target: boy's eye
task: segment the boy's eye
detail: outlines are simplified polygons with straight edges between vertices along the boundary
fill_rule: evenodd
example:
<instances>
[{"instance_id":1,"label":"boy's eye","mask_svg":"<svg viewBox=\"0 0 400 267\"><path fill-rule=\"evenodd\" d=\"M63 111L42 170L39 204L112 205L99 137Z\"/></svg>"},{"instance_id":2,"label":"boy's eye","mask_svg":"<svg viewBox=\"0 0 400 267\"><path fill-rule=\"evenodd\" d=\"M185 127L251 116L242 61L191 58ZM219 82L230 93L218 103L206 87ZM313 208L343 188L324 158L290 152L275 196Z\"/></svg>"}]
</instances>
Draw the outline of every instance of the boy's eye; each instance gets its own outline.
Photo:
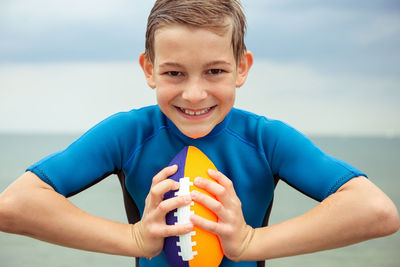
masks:
<instances>
[{"instance_id":1,"label":"boy's eye","mask_svg":"<svg viewBox=\"0 0 400 267\"><path fill-rule=\"evenodd\" d=\"M209 74L214 74L212 75L220 74L224 72L222 69L211 69L206 72Z\"/></svg>"},{"instance_id":2,"label":"boy's eye","mask_svg":"<svg viewBox=\"0 0 400 267\"><path fill-rule=\"evenodd\" d=\"M175 77L176 76L180 76L183 74L181 72L177 71L170 71L166 72L167 74L167 75Z\"/></svg>"}]
</instances>

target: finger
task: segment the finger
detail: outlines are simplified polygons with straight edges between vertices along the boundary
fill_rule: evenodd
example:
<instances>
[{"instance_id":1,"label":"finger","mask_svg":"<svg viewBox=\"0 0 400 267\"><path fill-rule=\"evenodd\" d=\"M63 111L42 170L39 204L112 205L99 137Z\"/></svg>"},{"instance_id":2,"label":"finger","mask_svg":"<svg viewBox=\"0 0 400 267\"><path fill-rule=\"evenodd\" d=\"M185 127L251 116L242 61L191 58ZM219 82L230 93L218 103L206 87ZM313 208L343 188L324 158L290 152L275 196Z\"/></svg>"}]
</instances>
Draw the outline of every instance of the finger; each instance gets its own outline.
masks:
<instances>
[{"instance_id":1,"label":"finger","mask_svg":"<svg viewBox=\"0 0 400 267\"><path fill-rule=\"evenodd\" d=\"M228 196L227 192L229 191L220 184L211 180L200 177L196 177L194 180L194 185L205 190L207 192L215 196L219 201L223 202L227 200L229 196Z\"/></svg>"},{"instance_id":2,"label":"finger","mask_svg":"<svg viewBox=\"0 0 400 267\"><path fill-rule=\"evenodd\" d=\"M223 219L224 217L224 207L221 202L209 196L198 191L195 190L191 192L192 199L197 202L203 205L209 209L216 214L218 218Z\"/></svg>"},{"instance_id":3,"label":"finger","mask_svg":"<svg viewBox=\"0 0 400 267\"><path fill-rule=\"evenodd\" d=\"M216 170L210 169L207 170L208 175L225 188L229 189L230 190L234 190L232 181L222 173Z\"/></svg>"},{"instance_id":4,"label":"finger","mask_svg":"<svg viewBox=\"0 0 400 267\"><path fill-rule=\"evenodd\" d=\"M192 222L191 222L184 224L168 225L159 229L162 231L162 235L163 237L174 236L182 235L190 233L194 228L194 226Z\"/></svg>"},{"instance_id":5,"label":"finger","mask_svg":"<svg viewBox=\"0 0 400 267\"><path fill-rule=\"evenodd\" d=\"M219 226L217 222L214 222L206 219L200 216L196 215L192 215L190 218L191 222L195 225L205 230L213 233L217 235L219 234Z\"/></svg>"},{"instance_id":6,"label":"finger","mask_svg":"<svg viewBox=\"0 0 400 267\"><path fill-rule=\"evenodd\" d=\"M150 202L150 206L154 208L156 207L163 201L165 193L166 193L172 190L177 190L179 187L179 183L171 179L168 179L161 181L150 188L150 191L148 195L148 198Z\"/></svg>"},{"instance_id":7,"label":"finger","mask_svg":"<svg viewBox=\"0 0 400 267\"><path fill-rule=\"evenodd\" d=\"M154 176L152 182L152 186L166 179L170 176L174 174L178 169L178 167L177 165L173 165L164 168L158 173Z\"/></svg>"},{"instance_id":8,"label":"finger","mask_svg":"<svg viewBox=\"0 0 400 267\"><path fill-rule=\"evenodd\" d=\"M188 205L192 202L192 199L190 195L187 195L183 196L175 197L162 201L158 207L159 211L163 214L160 214L165 217L166 214L171 211L180 207Z\"/></svg>"}]
</instances>

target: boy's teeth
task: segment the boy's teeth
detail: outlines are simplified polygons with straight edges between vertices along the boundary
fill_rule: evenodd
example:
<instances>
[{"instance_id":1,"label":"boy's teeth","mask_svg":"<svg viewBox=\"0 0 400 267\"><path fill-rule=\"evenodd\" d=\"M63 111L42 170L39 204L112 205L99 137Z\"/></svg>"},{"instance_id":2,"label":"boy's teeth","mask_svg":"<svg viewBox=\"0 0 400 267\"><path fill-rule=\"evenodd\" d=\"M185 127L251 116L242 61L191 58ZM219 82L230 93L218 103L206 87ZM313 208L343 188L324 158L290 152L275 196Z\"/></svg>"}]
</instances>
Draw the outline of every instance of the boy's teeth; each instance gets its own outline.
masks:
<instances>
[{"instance_id":1,"label":"boy's teeth","mask_svg":"<svg viewBox=\"0 0 400 267\"><path fill-rule=\"evenodd\" d=\"M181 108L180 107L181 111L182 111L186 114L191 115L201 115L206 113L212 108L207 108L203 110L195 112L195 111L188 110Z\"/></svg>"}]
</instances>

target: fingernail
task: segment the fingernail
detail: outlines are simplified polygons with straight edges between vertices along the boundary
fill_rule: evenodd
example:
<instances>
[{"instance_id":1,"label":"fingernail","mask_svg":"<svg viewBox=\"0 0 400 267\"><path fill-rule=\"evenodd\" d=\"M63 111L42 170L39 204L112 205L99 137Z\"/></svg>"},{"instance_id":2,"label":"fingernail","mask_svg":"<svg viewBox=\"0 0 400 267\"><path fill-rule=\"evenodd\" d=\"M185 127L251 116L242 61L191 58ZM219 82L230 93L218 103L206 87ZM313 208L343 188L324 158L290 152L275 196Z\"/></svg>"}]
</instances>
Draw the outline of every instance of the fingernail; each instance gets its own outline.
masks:
<instances>
[{"instance_id":1,"label":"fingernail","mask_svg":"<svg viewBox=\"0 0 400 267\"><path fill-rule=\"evenodd\" d=\"M175 182L174 187L176 188L174 189L179 189L180 185L180 183L179 182Z\"/></svg>"},{"instance_id":2,"label":"fingernail","mask_svg":"<svg viewBox=\"0 0 400 267\"><path fill-rule=\"evenodd\" d=\"M208 173L212 175L216 175L217 173L218 172L212 169L208 169Z\"/></svg>"},{"instance_id":3,"label":"fingernail","mask_svg":"<svg viewBox=\"0 0 400 267\"><path fill-rule=\"evenodd\" d=\"M194 183L199 184L197 185L201 184L201 178L200 177L196 177L194 180Z\"/></svg>"},{"instance_id":4,"label":"fingernail","mask_svg":"<svg viewBox=\"0 0 400 267\"><path fill-rule=\"evenodd\" d=\"M194 229L193 228L193 224L190 223L185 225L185 229L190 230Z\"/></svg>"},{"instance_id":5,"label":"fingernail","mask_svg":"<svg viewBox=\"0 0 400 267\"><path fill-rule=\"evenodd\" d=\"M191 199L190 195L186 195L183 197L185 202L187 202L191 201Z\"/></svg>"}]
</instances>

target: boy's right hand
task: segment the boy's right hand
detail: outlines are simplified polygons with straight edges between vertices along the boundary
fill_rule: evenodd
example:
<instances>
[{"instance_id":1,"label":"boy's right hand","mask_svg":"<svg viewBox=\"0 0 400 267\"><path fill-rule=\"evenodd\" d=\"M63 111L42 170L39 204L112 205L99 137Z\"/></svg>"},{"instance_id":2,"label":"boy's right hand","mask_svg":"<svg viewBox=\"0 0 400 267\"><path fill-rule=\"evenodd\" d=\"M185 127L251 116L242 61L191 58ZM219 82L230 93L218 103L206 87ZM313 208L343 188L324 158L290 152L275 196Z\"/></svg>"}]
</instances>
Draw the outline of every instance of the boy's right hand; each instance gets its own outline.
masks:
<instances>
[{"instance_id":1,"label":"boy's right hand","mask_svg":"<svg viewBox=\"0 0 400 267\"><path fill-rule=\"evenodd\" d=\"M175 165L164 168L153 178L151 187L149 193L146 198L144 211L141 220L133 226L133 230L132 237L134 241L143 253L142 257L151 258L157 256L162 251L165 237L185 234L191 232L193 229L193 224L169 225L166 224L166 214L170 211L182 206L187 205L191 203L191 195L175 197L165 200L164 199L164 194L171 190L175 190L179 189L179 183L167 178L176 173L178 167Z\"/></svg>"}]
</instances>

